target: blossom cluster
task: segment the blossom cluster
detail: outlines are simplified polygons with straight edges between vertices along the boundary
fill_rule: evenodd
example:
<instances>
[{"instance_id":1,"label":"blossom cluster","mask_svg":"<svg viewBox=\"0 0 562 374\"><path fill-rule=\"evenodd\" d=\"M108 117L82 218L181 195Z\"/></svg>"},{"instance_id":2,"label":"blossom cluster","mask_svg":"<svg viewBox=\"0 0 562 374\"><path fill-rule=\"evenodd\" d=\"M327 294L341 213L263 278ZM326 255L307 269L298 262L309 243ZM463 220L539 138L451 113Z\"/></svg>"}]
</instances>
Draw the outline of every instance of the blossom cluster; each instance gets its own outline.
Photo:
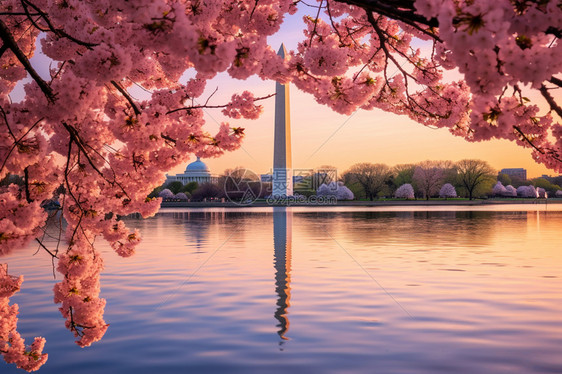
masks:
<instances>
[{"instance_id":1,"label":"blossom cluster","mask_svg":"<svg viewBox=\"0 0 562 374\"><path fill-rule=\"evenodd\" d=\"M106 301L99 297L100 289L100 273L103 268L103 261L100 253L95 250L90 244L82 239L78 239L67 252L59 256L57 270L64 276L63 280L54 286L54 302L62 304L59 309L62 315L66 320L65 325L79 339L75 342L81 347L86 347L102 338L108 327L103 318Z\"/></svg>"},{"instance_id":2,"label":"blossom cluster","mask_svg":"<svg viewBox=\"0 0 562 374\"><path fill-rule=\"evenodd\" d=\"M318 187L316 194L320 197L334 197L338 200L353 200L355 196L354 196L353 192L340 181L336 182L337 181L333 181L327 184L323 183Z\"/></svg>"},{"instance_id":3,"label":"blossom cluster","mask_svg":"<svg viewBox=\"0 0 562 374\"><path fill-rule=\"evenodd\" d=\"M412 185L408 183L406 183L397 188L394 195L397 198L410 199L414 199L415 197L414 190Z\"/></svg>"},{"instance_id":4,"label":"blossom cluster","mask_svg":"<svg viewBox=\"0 0 562 374\"><path fill-rule=\"evenodd\" d=\"M45 343L45 339L41 337L36 337L30 346L26 347L24 340L17 330L18 314L19 308L17 304L9 304L10 297L19 291L23 280L23 276L15 277L8 274L7 268L7 264L0 264L0 354L3 355L5 361L27 371L36 371L47 361L48 357L47 353L42 353Z\"/></svg>"}]
</instances>

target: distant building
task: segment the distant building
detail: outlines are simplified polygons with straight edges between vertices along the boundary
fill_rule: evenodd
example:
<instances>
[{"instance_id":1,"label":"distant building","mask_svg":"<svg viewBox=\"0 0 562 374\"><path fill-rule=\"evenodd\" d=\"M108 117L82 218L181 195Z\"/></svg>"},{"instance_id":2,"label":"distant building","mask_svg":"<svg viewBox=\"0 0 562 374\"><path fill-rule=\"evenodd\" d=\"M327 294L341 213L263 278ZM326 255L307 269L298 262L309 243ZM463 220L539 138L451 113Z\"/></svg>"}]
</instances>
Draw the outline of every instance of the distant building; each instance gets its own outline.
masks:
<instances>
[{"instance_id":1,"label":"distant building","mask_svg":"<svg viewBox=\"0 0 562 374\"><path fill-rule=\"evenodd\" d=\"M512 178L518 178L524 180L528 179L527 178L527 173L526 169L522 168L504 168L506 169L501 169L499 173L501 174L505 174L511 177Z\"/></svg>"},{"instance_id":2,"label":"distant building","mask_svg":"<svg viewBox=\"0 0 562 374\"><path fill-rule=\"evenodd\" d=\"M166 183L167 184L175 181L179 181L185 185L186 184L192 182L196 182L200 184L205 183L217 183L218 177L212 176L206 164L197 157L197 160L187 165L187 166L183 174L177 174L173 176L167 176Z\"/></svg>"}]
</instances>

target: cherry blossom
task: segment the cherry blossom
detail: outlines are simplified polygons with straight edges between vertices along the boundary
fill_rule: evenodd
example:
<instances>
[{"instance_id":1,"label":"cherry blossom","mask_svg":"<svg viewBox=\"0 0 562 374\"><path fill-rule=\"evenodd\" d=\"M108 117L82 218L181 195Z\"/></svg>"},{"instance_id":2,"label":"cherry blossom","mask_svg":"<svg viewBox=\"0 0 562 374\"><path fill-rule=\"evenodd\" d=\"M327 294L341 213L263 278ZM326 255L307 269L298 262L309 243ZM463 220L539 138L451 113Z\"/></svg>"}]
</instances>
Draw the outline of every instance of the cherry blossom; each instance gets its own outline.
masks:
<instances>
[{"instance_id":1,"label":"cherry blossom","mask_svg":"<svg viewBox=\"0 0 562 374\"><path fill-rule=\"evenodd\" d=\"M492 191L493 195L498 196L506 196L507 192L507 190L499 180L494 186L492 189Z\"/></svg>"},{"instance_id":2,"label":"cherry blossom","mask_svg":"<svg viewBox=\"0 0 562 374\"><path fill-rule=\"evenodd\" d=\"M453 185L449 183L445 183L441 188L439 192L439 197L444 198L453 198L457 197L457 194L455 189Z\"/></svg>"},{"instance_id":3,"label":"cherry blossom","mask_svg":"<svg viewBox=\"0 0 562 374\"><path fill-rule=\"evenodd\" d=\"M338 200L353 200L354 196L353 192L341 182L333 181L327 184L321 184L317 190L317 196L328 197L334 197Z\"/></svg>"},{"instance_id":4,"label":"cherry blossom","mask_svg":"<svg viewBox=\"0 0 562 374\"><path fill-rule=\"evenodd\" d=\"M0 352L3 356L5 361L27 371L36 371L47 361L48 355L42 352L45 344L45 339L41 337L36 337L30 346L26 347L24 340L17 331L18 314L19 308L17 304L9 304L9 298L19 291L23 280L23 276L15 277L8 274L8 269L7 264L0 264Z\"/></svg>"},{"instance_id":5,"label":"cherry blossom","mask_svg":"<svg viewBox=\"0 0 562 374\"><path fill-rule=\"evenodd\" d=\"M410 199L415 199L414 190L411 184L406 183L406 184L401 185L395 192L394 196L397 198Z\"/></svg>"},{"instance_id":6,"label":"cherry blossom","mask_svg":"<svg viewBox=\"0 0 562 374\"><path fill-rule=\"evenodd\" d=\"M508 197L516 197L517 195L517 190L511 185L509 185L505 187L506 189L505 196Z\"/></svg>"}]
</instances>

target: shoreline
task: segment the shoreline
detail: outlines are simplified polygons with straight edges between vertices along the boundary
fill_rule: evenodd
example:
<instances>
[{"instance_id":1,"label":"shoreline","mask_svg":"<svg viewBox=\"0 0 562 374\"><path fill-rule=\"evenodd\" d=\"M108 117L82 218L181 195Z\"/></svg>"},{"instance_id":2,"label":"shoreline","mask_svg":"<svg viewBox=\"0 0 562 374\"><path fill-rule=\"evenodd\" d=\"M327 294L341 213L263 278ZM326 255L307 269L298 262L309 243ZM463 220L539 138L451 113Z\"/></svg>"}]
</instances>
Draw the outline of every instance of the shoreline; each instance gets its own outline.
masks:
<instances>
[{"instance_id":1,"label":"shoreline","mask_svg":"<svg viewBox=\"0 0 562 374\"><path fill-rule=\"evenodd\" d=\"M272 204L265 201L258 201L248 204L243 204L231 202L190 202L168 201L161 203L161 208L178 208L182 207L201 208L244 208L289 206L292 207L311 207L315 208L324 207L372 207L415 206L474 206L497 205L518 205L522 204L537 205L562 204L562 199L555 198L553 199L537 199L503 200L414 200L394 201L390 200L372 201L342 201L335 203L315 203L291 202L287 204Z\"/></svg>"}]
</instances>

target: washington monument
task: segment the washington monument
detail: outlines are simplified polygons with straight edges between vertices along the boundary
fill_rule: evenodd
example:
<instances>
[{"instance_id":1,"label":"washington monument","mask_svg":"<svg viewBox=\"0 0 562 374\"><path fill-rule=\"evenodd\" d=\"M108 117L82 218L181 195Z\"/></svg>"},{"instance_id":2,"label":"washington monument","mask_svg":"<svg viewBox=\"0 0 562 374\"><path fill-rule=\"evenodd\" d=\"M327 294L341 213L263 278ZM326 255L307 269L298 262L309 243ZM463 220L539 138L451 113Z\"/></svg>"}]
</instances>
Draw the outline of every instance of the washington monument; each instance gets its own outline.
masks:
<instances>
[{"instance_id":1,"label":"washington monument","mask_svg":"<svg viewBox=\"0 0 562 374\"><path fill-rule=\"evenodd\" d=\"M275 112L274 154L273 163L272 190L272 197L292 196L293 192L292 164L291 145L290 118L289 84L285 85L276 82ZM285 59L286 53L284 45L281 44L278 55Z\"/></svg>"}]
</instances>

